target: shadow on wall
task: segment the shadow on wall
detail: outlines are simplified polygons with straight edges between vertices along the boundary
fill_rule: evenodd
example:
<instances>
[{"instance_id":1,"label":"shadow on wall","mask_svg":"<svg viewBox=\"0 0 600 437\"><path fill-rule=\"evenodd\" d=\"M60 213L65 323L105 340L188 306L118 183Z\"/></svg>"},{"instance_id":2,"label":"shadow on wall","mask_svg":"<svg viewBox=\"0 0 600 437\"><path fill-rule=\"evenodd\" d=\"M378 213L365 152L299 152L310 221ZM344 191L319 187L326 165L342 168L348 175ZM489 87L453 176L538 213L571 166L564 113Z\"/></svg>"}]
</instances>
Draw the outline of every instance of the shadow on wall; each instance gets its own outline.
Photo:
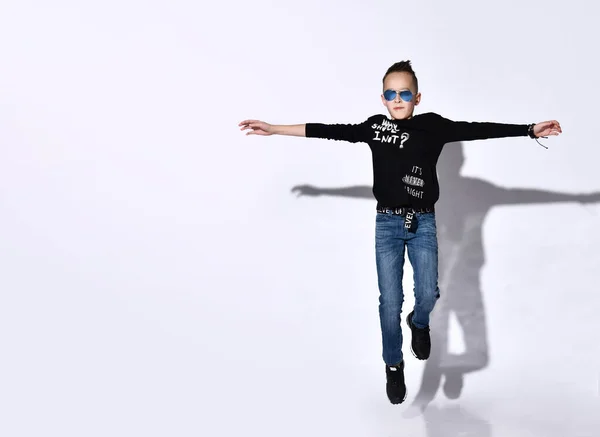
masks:
<instances>
[{"instance_id":1,"label":"shadow on wall","mask_svg":"<svg viewBox=\"0 0 600 437\"><path fill-rule=\"evenodd\" d=\"M462 143L449 143L443 148L437 167L441 195L436 205L436 215L439 245L439 284L441 295L431 316L430 326L432 339L432 348L430 357L425 364L420 388L412 405L422 410L432 401L441 386L448 399L459 399L463 387L465 374L483 369L487 366L489 349L487 336L485 311L480 283L480 272L485 262L482 238L483 223L491 208L498 205L507 205L564 202L596 202L600 200L600 193L585 195L573 195L534 190L501 188L483 180L461 176L460 172L464 159ZM339 196L374 200L371 186L354 186L335 188L320 188L309 185L297 185L291 189L300 196ZM465 352L461 354L449 354L448 349L449 323L450 313L454 313L463 332Z\"/></svg>"}]
</instances>

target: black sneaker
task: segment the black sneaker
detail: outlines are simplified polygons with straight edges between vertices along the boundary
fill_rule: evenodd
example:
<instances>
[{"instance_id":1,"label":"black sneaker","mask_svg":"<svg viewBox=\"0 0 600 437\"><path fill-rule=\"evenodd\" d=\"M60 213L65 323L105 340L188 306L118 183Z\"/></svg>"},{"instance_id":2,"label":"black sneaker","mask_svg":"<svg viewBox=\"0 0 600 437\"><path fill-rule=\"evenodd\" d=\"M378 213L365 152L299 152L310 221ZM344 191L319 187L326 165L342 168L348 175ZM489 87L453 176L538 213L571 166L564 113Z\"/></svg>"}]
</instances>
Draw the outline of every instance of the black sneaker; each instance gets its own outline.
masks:
<instances>
[{"instance_id":1,"label":"black sneaker","mask_svg":"<svg viewBox=\"0 0 600 437\"><path fill-rule=\"evenodd\" d=\"M425 360L429 358L431 348L431 344L429 332L429 326L422 328L417 328L412 322L412 318L414 311L407 315L407 323L410 328L412 332L411 346L411 350L413 354L416 358L421 360Z\"/></svg>"},{"instance_id":2,"label":"black sneaker","mask_svg":"<svg viewBox=\"0 0 600 437\"><path fill-rule=\"evenodd\" d=\"M400 365L394 366L386 366L386 390L388 398L392 404L400 404L406 399L406 389L404 377L404 361L402 361Z\"/></svg>"}]
</instances>

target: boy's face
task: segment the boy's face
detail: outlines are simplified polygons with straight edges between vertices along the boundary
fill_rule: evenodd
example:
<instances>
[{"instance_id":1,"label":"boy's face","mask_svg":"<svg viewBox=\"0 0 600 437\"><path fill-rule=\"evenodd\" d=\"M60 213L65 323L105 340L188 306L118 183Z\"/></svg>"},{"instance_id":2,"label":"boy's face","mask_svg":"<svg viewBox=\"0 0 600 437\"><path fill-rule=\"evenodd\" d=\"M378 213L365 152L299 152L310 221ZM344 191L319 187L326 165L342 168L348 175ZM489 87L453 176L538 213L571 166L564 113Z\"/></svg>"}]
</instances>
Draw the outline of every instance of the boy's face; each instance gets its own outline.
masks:
<instances>
[{"instance_id":1,"label":"boy's face","mask_svg":"<svg viewBox=\"0 0 600 437\"><path fill-rule=\"evenodd\" d=\"M404 72L395 72L389 74L385 79L383 88L384 94L381 95L382 101L388 110L393 119L407 119L412 117L415 106L419 104L421 98L421 94L417 92L410 73ZM401 95L401 92L408 90L412 93L412 98L408 102L404 100ZM396 94L392 100L386 100L385 95L385 90L391 90L396 91Z\"/></svg>"}]
</instances>

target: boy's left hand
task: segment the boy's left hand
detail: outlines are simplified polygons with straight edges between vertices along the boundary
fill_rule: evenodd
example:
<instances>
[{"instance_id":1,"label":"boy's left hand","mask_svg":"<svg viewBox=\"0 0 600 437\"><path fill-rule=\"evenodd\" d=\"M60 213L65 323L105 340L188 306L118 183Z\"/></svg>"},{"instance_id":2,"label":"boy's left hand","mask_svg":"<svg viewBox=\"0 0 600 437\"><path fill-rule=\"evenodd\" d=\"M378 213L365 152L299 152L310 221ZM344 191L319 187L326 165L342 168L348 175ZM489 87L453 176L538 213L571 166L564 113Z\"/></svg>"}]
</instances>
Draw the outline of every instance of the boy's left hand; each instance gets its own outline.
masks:
<instances>
[{"instance_id":1,"label":"boy's left hand","mask_svg":"<svg viewBox=\"0 0 600 437\"><path fill-rule=\"evenodd\" d=\"M557 120L553 120L551 121L547 121L536 123L533 130L536 137L556 136L563 132Z\"/></svg>"}]
</instances>

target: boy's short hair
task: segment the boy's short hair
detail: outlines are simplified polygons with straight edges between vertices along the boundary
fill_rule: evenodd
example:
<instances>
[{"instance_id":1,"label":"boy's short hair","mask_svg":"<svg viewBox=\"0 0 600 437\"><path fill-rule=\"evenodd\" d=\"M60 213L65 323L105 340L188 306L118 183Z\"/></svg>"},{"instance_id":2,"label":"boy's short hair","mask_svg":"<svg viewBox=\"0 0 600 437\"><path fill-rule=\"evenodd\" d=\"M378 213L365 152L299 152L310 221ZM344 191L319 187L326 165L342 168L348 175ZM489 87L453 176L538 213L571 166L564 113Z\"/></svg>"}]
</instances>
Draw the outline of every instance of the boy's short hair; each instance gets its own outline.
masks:
<instances>
[{"instance_id":1,"label":"boy's short hair","mask_svg":"<svg viewBox=\"0 0 600 437\"><path fill-rule=\"evenodd\" d=\"M412 75L415 87L418 93L418 81L414 71L413 71L410 60L405 60L407 61L402 61L394 63L386 72L383 78L384 83L386 78L390 73L399 72L406 72Z\"/></svg>"}]
</instances>

